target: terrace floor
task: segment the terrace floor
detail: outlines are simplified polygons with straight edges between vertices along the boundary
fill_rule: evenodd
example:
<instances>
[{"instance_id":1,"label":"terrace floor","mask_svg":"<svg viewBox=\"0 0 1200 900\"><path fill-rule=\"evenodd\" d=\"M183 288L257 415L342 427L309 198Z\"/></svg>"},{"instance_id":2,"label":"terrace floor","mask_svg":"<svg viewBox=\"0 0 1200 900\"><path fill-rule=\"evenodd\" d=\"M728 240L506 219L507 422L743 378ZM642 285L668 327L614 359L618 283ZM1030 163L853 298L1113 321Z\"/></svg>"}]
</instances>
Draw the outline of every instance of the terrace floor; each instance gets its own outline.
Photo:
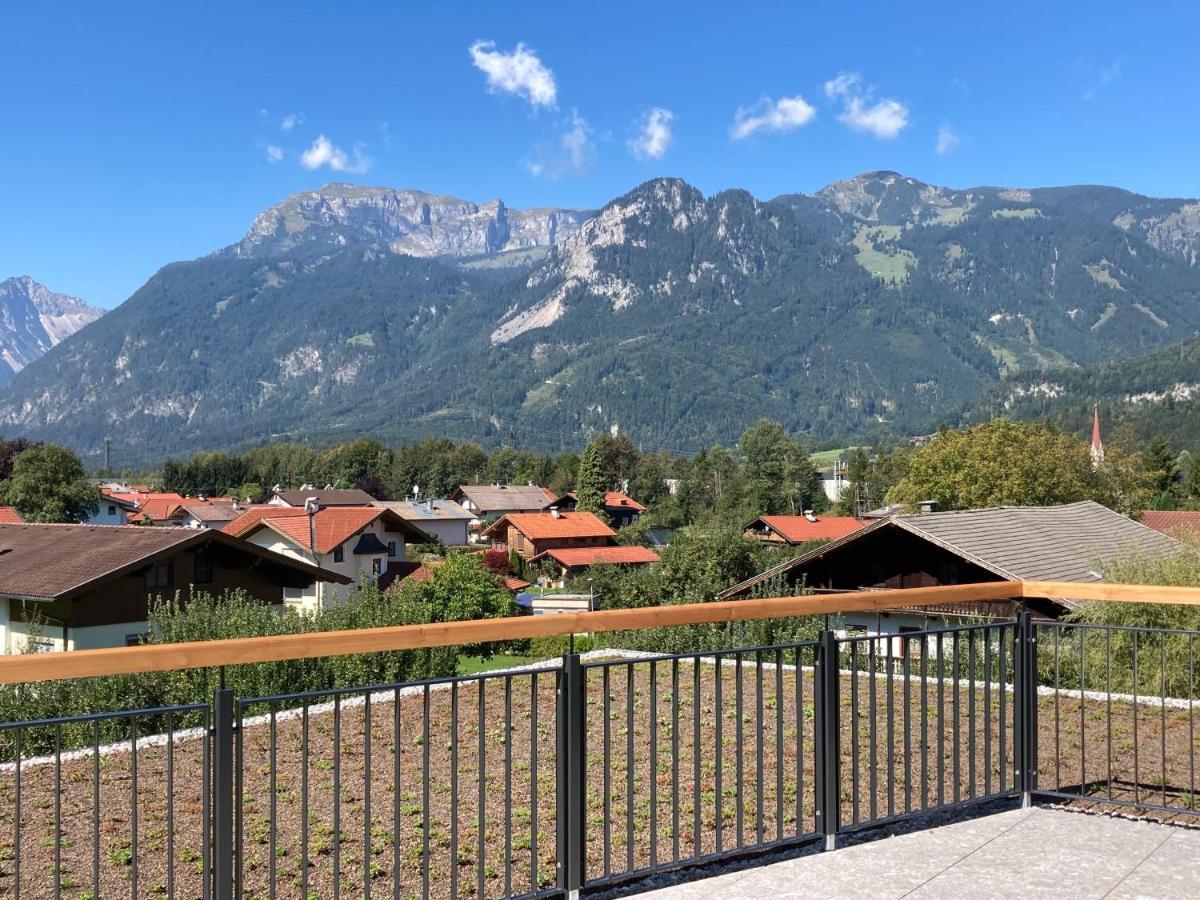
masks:
<instances>
[{"instance_id":1,"label":"terrace floor","mask_svg":"<svg viewBox=\"0 0 1200 900\"><path fill-rule=\"evenodd\" d=\"M831 853L812 853L801 857L664 888L641 895L640 900L698 900L702 898L855 898L1069 897L1074 898L1192 898L1200 896L1200 829L1035 806L1029 809L1017 809L841 848Z\"/></svg>"}]
</instances>

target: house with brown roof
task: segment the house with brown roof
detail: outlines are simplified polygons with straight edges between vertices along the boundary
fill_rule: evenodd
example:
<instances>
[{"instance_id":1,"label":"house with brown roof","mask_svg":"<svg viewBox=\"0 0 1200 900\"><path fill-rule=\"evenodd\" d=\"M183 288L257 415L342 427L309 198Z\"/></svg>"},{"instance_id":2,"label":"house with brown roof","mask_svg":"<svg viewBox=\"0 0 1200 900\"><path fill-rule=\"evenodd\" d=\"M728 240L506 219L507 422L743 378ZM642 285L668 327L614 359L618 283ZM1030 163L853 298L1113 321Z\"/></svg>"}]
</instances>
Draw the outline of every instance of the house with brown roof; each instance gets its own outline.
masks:
<instances>
[{"instance_id":1,"label":"house with brown roof","mask_svg":"<svg viewBox=\"0 0 1200 900\"><path fill-rule=\"evenodd\" d=\"M389 508L448 547L466 546L469 542L469 526L476 516L458 504L446 499L425 499L423 500L376 501L374 505Z\"/></svg>"},{"instance_id":2,"label":"house with brown roof","mask_svg":"<svg viewBox=\"0 0 1200 900\"><path fill-rule=\"evenodd\" d=\"M210 529L220 529L239 517L247 509L234 501L185 500L172 514L167 521L171 524L187 528Z\"/></svg>"},{"instance_id":3,"label":"house with brown roof","mask_svg":"<svg viewBox=\"0 0 1200 900\"><path fill-rule=\"evenodd\" d=\"M474 517L470 524L472 540L477 540L488 525L504 515L522 513L536 513L547 509L556 499L554 492L533 484L519 485L497 483L488 485L460 485L450 499L471 513Z\"/></svg>"},{"instance_id":4,"label":"house with brown roof","mask_svg":"<svg viewBox=\"0 0 1200 900\"><path fill-rule=\"evenodd\" d=\"M225 527L224 531L269 550L344 575L348 581L337 584L318 583L304 589L285 592L284 601L305 610L326 609L348 598L351 585L365 578L379 582L387 576L389 567L406 561L405 543L429 543L429 535L388 508L372 506L309 509L269 505L261 505L248 510Z\"/></svg>"},{"instance_id":5,"label":"house with brown roof","mask_svg":"<svg viewBox=\"0 0 1200 900\"><path fill-rule=\"evenodd\" d=\"M491 540L493 548L507 551L512 550L524 559L531 560L549 550L604 547L613 543L616 533L593 513L577 511L561 511L556 508L546 513L516 513L504 515L485 530L482 535Z\"/></svg>"},{"instance_id":6,"label":"house with brown roof","mask_svg":"<svg viewBox=\"0 0 1200 900\"><path fill-rule=\"evenodd\" d=\"M372 505L376 502L374 497L361 489L335 489L329 486L323 489L303 486L296 490L277 488L273 490L271 496L267 501L268 505L298 508L303 508L309 499L314 499L320 507L363 507Z\"/></svg>"},{"instance_id":7,"label":"house with brown roof","mask_svg":"<svg viewBox=\"0 0 1200 900\"><path fill-rule=\"evenodd\" d=\"M154 597L187 596L192 588L216 594L239 588L266 604L281 604L287 592L311 590L314 584L347 584L349 577L269 550L218 531L194 529L45 524L0 524L0 652L18 652L35 635L39 649L68 650L121 646L140 639L146 631L149 606Z\"/></svg>"},{"instance_id":8,"label":"house with brown roof","mask_svg":"<svg viewBox=\"0 0 1200 900\"><path fill-rule=\"evenodd\" d=\"M620 528L636 522L647 509L622 491L605 491L603 511L614 528ZM552 504L562 510L576 510L577 500L576 492L572 491L559 497Z\"/></svg>"},{"instance_id":9,"label":"house with brown roof","mask_svg":"<svg viewBox=\"0 0 1200 900\"><path fill-rule=\"evenodd\" d=\"M812 512L804 515L762 515L748 523L743 530L743 536L768 543L785 544L793 546L818 541L826 541L838 539L863 527L870 522L846 516L818 516Z\"/></svg>"},{"instance_id":10,"label":"house with brown roof","mask_svg":"<svg viewBox=\"0 0 1200 900\"><path fill-rule=\"evenodd\" d=\"M567 583L592 566L605 564L609 565L636 566L660 562L660 556L650 549L640 546L615 546L557 548L546 550L529 560L533 564L539 564L556 574L550 576L550 581L560 587L565 587Z\"/></svg>"}]
</instances>

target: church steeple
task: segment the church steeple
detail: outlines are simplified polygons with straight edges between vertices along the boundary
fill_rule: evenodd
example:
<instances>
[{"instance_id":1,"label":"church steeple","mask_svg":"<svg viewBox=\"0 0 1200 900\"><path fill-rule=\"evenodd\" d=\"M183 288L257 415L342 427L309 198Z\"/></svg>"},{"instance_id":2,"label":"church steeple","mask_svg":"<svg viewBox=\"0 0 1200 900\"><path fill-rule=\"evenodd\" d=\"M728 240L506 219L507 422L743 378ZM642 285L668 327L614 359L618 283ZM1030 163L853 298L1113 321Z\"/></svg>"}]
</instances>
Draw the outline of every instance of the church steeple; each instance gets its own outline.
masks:
<instances>
[{"instance_id":1,"label":"church steeple","mask_svg":"<svg viewBox=\"0 0 1200 900\"><path fill-rule=\"evenodd\" d=\"M1090 451L1092 456L1093 464L1097 466L1103 462L1104 456L1104 450L1101 435L1100 423L1097 403L1094 407L1094 416L1091 445Z\"/></svg>"}]
</instances>

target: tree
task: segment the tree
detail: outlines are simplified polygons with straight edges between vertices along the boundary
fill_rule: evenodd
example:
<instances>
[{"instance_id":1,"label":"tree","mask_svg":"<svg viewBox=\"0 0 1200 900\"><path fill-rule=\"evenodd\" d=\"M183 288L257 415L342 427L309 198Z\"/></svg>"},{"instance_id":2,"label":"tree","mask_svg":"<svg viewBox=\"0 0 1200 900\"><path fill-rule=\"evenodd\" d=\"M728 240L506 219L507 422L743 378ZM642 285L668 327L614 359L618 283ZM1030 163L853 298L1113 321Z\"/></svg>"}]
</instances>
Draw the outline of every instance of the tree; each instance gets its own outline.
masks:
<instances>
[{"instance_id":1,"label":"tree","mask_svg":"<svg viewBox=\"0 0 1200 900\"><path fill-rule=\"evenodd\" d=\"M1142 455L1142 463L1147 476L1149 486L1154 496L1152 505L1157 509L1174 508L1174 492L1178 471L1175 457L1163 436L1156 434Z\"/></svg>"},{"instance_id":2,"label":"tree","mask_svg":"<svg viewBox=\"0 0 1200 900\"><path fill-rule=\"evenodd\" d=\"M819 476L804 446L793 438L780 423L763 418L746 430L739 441L739 447L745 459L746 495L748 505L754 514L790 513L794 515L814 506L818 499Z\"/></svg>"},{"instance_id":3,"label":"tree","mask_svg":"<svg viewBox=\"0 0 1200 900\"><path fill-rule=\"evenodd\" d=\"M580 461L576 484L576 509L592 512L605 520L604 505L605 493L608 487L604 469L603 449L599 443L594 442L587 447Z\"/></svg>"},{"instance_id":4,"label":"tree","mask_svg":"<svg viewBox=\"0 0 1200 900\"><path fill-rule=\"evenodd\" d=\"M81 522L97 512L99 493L88 481L81 461L72 451L56 445L42 444L30 448L18 454L13 460L11 476L3 488L4 501L15 507L28 522L60 523Z\"/></svg>"},{"instance_id":5,"label":"tree","mask_svg":"<svg viewBox=\"0 0 1200 900\"><path fill-rule=\"evenodd\" d=\"M1093 467L1087 445L1073 436L1036 422L1015 422L1002 418L977 426L959 430L942 430L930 443L913 454L907 475L888 493L887 500L912 509L925 500L934 500L943 510L1010 505L1050 505L1092 498L1100 493L1098 473Z\"/></svg>"}]
</instances>

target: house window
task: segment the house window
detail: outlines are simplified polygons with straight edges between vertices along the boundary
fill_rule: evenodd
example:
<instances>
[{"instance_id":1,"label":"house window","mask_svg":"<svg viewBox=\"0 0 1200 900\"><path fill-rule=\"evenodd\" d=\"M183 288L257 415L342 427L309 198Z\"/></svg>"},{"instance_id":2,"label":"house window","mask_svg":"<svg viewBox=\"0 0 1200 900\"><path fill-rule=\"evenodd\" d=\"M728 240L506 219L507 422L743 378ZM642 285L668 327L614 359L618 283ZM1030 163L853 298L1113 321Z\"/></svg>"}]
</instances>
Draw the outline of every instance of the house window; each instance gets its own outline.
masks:
<instances>
[{"instance_id":1,"label":"house window","mask_svg":"<svg viewBox=\"0 0 1200 900\"><path fill-rule=\"evenodd\" d=\"M285 587L283 591L283 597L286 602L297 602L303 600L304 594L304 588Z\"/></svg>"},{"instance_id":2,"label":"house window","mask_svg":"<svg viewBox=\"0 0 1200 900\"><path fill-rule=\"evenodd\" d=\"M334 563L340 563L344 562L344 550L342 546L339 546L333 550L333 559Z\"/></svg>"},{"instance_id":3,"label":"house window","mask_svg":"<svg viewBox=\"0 0 1200 900\"><path fill-rule=\"evenodd\" d=\"M211 557L206 553L195 556L193 584L211 584L213 579L213 567Z\"/></svg>"},{"instance_id":4,"label":"house window","mask_svg":"<svg viewBox=\"0 0 1200 900\"><path fill-rule=\"evenodd\" d=\"M133 633L125 635L125 646L135 646L143 644L147 642L149 638L149 632L141 632L139 633Z\"/></svg>"},{"instance_id":5,"label":"house window","mask_svg":"<svg viewBox=\"0 0 1200 900\"><path fill-rule=\"evenodd\" d=\"M381 575L383 571L383 562L382 558L376 557L372 560L372 574L377 577Z\"/></svg>"},{"instance_id":6,"label":"house window","mask_svg":"<svg viewBox=\"0 0 1200 900\"><path fill-rule=\"evenodd\" d=\"M159 562L151 565L147 571L145 577L145 584L148 589L164 588L168 588L172 585L173 579L173 564L169 562Z\"/></svg>"},{"instance_id":7,"label":"house window","mask_svg":"<svg viewBox=\"0 0 1200 900\"><path fill-rule=\"evenodd\" d=\"M112 516L116 516L116 505L108 505L107 509L108 515Z\"/></svg>"},{"instance_id":8,"label":"house window","mask_svg":"<svg viewBox=\"0 0 1200 900\"><path fill-rule=\"evenodd\" d=\"M389 559L393 559L397 558L397 541L387 541L387 554Z\"/></svg>"}]
</instances>

